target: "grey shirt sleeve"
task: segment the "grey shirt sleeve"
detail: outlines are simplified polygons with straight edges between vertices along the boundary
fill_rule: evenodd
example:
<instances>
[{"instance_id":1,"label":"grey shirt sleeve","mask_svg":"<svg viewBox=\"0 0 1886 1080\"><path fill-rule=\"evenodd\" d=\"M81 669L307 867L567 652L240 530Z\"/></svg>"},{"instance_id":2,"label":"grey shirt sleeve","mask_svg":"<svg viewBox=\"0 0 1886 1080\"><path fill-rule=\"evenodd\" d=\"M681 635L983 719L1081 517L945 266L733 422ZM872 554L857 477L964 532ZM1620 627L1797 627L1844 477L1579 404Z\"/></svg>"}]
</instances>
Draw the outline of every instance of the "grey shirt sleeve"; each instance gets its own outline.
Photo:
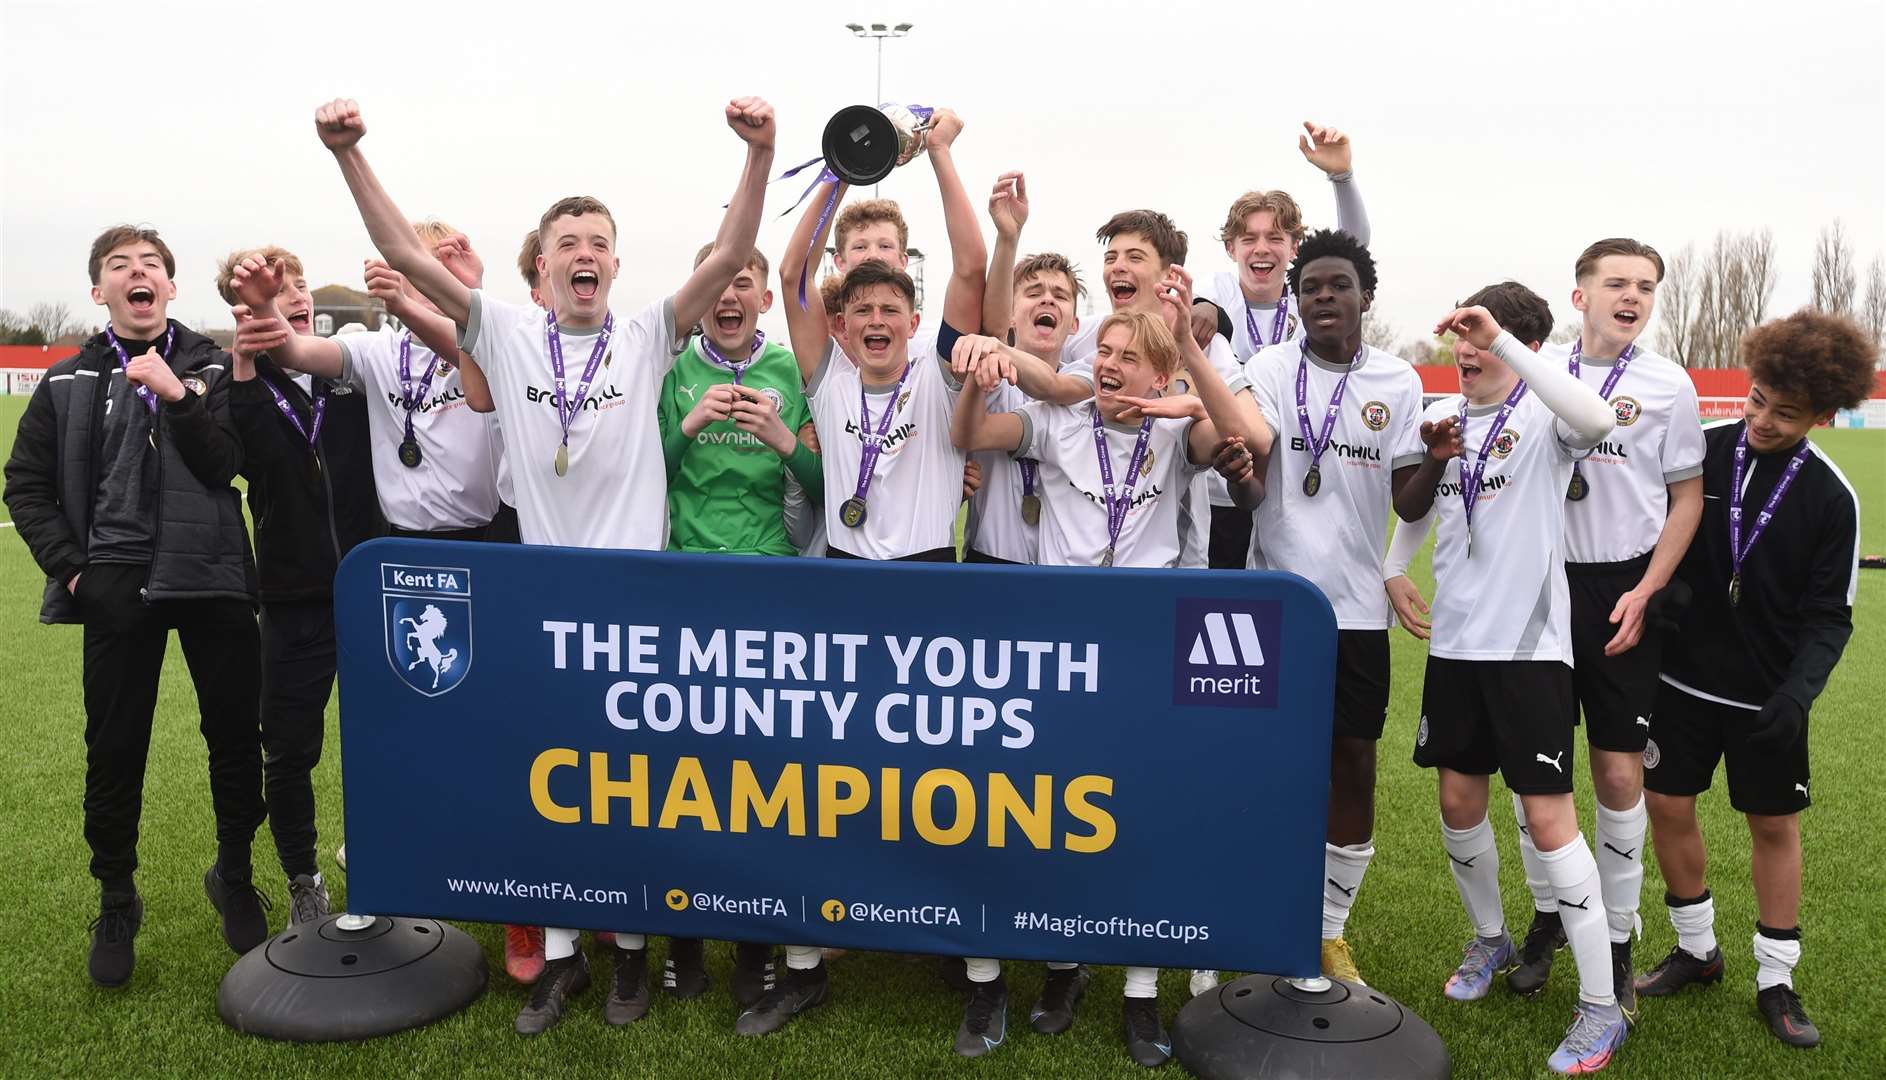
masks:
<instances>
[{"instance_id":1,"label":"grey shirt sleeve","mask_svg":"<svg viewBox=\"0 0 1886 1080\"><path fill-rule=\"evenodd\" d=\"M1338 229L1348 233L1365 247L1369 246L1371 238L1371 226L1352 169L1330 175L1330 180L1336 197Z\"/></svg>"}]
</instances>

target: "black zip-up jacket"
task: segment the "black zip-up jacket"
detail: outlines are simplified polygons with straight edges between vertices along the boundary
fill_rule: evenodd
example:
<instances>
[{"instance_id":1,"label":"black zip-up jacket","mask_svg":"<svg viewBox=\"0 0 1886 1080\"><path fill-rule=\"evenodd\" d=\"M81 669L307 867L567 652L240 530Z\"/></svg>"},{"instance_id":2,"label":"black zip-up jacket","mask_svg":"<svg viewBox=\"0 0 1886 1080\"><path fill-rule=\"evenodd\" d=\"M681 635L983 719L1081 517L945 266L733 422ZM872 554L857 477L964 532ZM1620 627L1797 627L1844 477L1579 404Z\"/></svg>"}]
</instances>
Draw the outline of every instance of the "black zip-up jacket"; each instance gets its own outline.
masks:
<instances>
[{"instance_id":1,"label":"black zip-up jacket","mask_svg":"<svg viewBox=\"0 0 1886 1080\"><path fill-rule=\"evenodd\" d=\"M1858 505L1854 492L1829 457L1812 447L1800 471L1742 565L1739 603L1729 603L1731 573L1729 510L1734 477L1734 449L1744 424L1737 422L1707 428L1704 467L1704 508L1698 530L1676 574L1694 593L1675 636L1665 638L1663 673L1691 688L1756 707L1765 706L1774 694L1787 695L1806 712L1823 690L1852 633L1852 606L1857 582ZM1792 456L1793 450L1763 455L1751 451L1743 511L1743 543Z\"/></svg>"},{"instance_id":2,"label":"black zip-up jacket","mask_svg":"<svg viewBox=\"0 0 1886 1080\"><path fill-rule=\"evenodd\" d=\"M265 354L256 359L257 378L230 382L229 410L243 449L243 474L248 480L248 498L254 525L262 602L328 599L339 561L354 545L385 532L373 476L366 395L316 378L314 385L331 387L321 433L313 449L277 405L269 385L280 391L307 430L312 428L313 398Z\"/></svg>"},{"instance_id":3,"label":"black zip-up jacket","mask_svg":"<svg viewBox=\"0 0 1886 1080\"><path fill-rule=\"evenodd\" d=\"M242 466L242 449L228 421L229 358L211 340L172 321L175 337L169 365L187 387L181 401L161 403L156 418L157 466L153 555L143 595L147 602L180 599L225 598L255 600L256 575L238 496L230 484ZM66 583L86 566L93 511L100 484L143 482L139 477L100 476L106 400L118 358L103 332L88 340L77 355L52 365L30 399L5 469L4 501L19 533L47 578L40 618L45 623L81 623L79 607Z\"/></svg>"}]
</instances>

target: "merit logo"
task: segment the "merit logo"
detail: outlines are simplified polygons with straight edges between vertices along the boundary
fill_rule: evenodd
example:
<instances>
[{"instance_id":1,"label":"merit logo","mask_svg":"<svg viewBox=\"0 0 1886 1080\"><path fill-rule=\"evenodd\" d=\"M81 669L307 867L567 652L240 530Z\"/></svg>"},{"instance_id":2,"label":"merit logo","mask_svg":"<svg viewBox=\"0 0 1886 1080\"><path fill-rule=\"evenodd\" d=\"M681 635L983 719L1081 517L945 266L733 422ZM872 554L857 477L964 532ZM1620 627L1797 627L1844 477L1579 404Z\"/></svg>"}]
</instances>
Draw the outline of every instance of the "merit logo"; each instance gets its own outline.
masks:
<instances>
[{"instance_id":1,"label":"merit logo","mask_svg":"<svg viewBox=\"0 0 1886 1080\"><path fill-rule=\"evenodd\" d=\"M1182 599L1176 604L1173 697L1174 705L1271 709L1278 708L1281 609L1277 601L1245 602L1210 599Z\"/></svg>"}]
</instances>

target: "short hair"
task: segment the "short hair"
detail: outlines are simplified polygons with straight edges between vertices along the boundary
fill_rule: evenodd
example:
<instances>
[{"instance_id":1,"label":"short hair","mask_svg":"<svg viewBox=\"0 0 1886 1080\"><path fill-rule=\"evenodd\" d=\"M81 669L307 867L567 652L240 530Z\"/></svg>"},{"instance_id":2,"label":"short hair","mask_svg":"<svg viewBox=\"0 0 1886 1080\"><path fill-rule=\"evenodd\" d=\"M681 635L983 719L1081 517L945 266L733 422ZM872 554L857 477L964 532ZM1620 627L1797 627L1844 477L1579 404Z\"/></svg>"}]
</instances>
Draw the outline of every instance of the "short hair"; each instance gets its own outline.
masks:
<instances>
[{"instance_id":1,"label":"short hair","mask_svg":"<svg viewBox=\"0 0 1886 1080\"><path fill-rule=\"evenodd\" d=\"M617 232L617 227L612 215L605 205L599 200L590 195L564 197L553 203L540 219L539 229L540 241L554 221L564 216L578 216L590 214L599 214L608 221L613 237Z\"/></svg>"},{"instance_id":2,"label":"short hair","mask_svg":"<svg viewBox=\"0 0 1886 1080\"><path fill-rule=\"evenodd\" d=\"M914 311L916 300L916 289L913 281L907 273L876 260L867 260L849 271L844 277L839 289L838 297L840 310L860 293L868 288L880 285L888 285L905 296Z\"/></svg>"},{"instance_id":3,"label":"short hair","mask_svg":"<svg viewBox=\"0 0 1886 1080\"><path fill-rule=\"evenodd\" d=\"M767 287L766 280L770 271L770 263L763 253L756 247L751 250L744 268L756 271L760 279L762 289ZM694 258L693 265L696 269L715 250L715 244L711 242L699 248Z\"/></svg>"},{"instance_id":4,"label":"short hair","mask_svg":"<svg viewBox=\"0 0 1886 1080\"><path fill-rule=\"evenodd\" d=\"M298 277L304 274L303 265L297 256L283 248L273 245L233 252L220 261L215 278L216 290L226 303L235 306L240 302L234 290L233 279L236 266L246 258L254 257L266 264L279 263L281 271L285 276Z\"/></svg>"},{"instance_id":5,"label":"short hair","mask_svg":"<svg viewBox=\"0 0 1886 1080\"><path fill-rule=\"evenodd\" d=\"M1460 307L1485 307L1503 329L1509 332L1523 344L1543 343L1549 339L1555 324L1548 303L1532 290L1517 281L1507 280L1480 289L1455 306Z\"/></svg>"},{"instance_id":6,"label":"short hair","mask_svg":"<svg viewBox=\"0 0 1886 1080\"><path fill-rule=\"evenodd\" d=\"M878 223L889 223L895 226L900 251L907 251L909 230L907 223L897 203L888 199L868 199L849 204L840 213L833 227L834 245L841 254L844 250L847 237L853 231Z\"/></svg>"},{"instance_id":7,"label":"short hair","mask_svg":"<svg viewBox=\"0 0 1886 1080\"><path fill-rule=\"evenodd\" d=\"M1165 265L1184 264L1188 250L1188 236L1164 213L1147 209L1123 211L1115 215L1096 231L1096 239L1105 245L1120 234L1135 233L1145 237L1152 245Z\"/></svg>"},{"instance_id":8,"label":"short hair","mask_svg":"<svg viewBox=\"0 0 1886 1080\"><path fill-rule=\"evenodd\" d=\"M1664 260L1655 248L1631 238L1609 238L1600 240L1588 246L1575 261L1575 280L1581 281L1595 272L1597 264L1605 256L1629 256L1647 258L1656 267L1657 281L1661 282L1665 273Z\"/></svg>"},{"instance_id":9,"label":"short hair","mask_svg":"<svg viewBox=\"0 0 1886 1080\"><path fill-rule=\"evenodd\" d=\"M1298 292L1302 271L1309 263L1319 258L1332 257L1349 261L1356 271L1363 292L1372 293L1376 290L1378 282L1376 267L1368 248L1348 232L1334 229L1321 229L1311 233L1299 245L1296 256L1287 271L1287 280L1290 291L1294 294Z\"/></svg>"},{"instance_id":10,"label":"short hair","mask_svg":"<svg viewBox=\"0 0 1886 1080\"><path fill-rule=\"evenodd\" d=\"M1102 320L1095 338L1096 346L1113 327L1126 326L1131 334L1128 346L1141 354L1152 366L1157 373L1169 377L1178 369L1180 361L1180 347L1163 318L1139 311L1114 312Z\"/></svg>"},{"instance_id":11,"label":"short hair","mask_svg":"<svg viewBox=\"0 0 1886 1080\"><path fill-rule=\"evenodd\" d=\"M1018 261L1013 272L1013 288L1018 290L1030 279L1041 275L1057 273L1065 275L1072 286L1077 298L1085 297L1086 289L1074 264L1065 256L1058 253L1046 252L1028 256Z\"/></svg>"},{"instance_id":12,"label":"short hair","mask_svg":"<svg viewBox=\"0 0 1886 1080\"><path fill-rule=\"evenodd\" d=\"M120 247L140 242L152 244L159 254L165 267L166 275L174 279L175 271L175 260L172 253L155 229L125 224L108 228L97 237L92 244L88 262L88 272L91 283L96 286L100 280L103 261L110 253Z\"/></svg>"},{"instance_id":13,"label":"short hair","mask_svg":"<svg viewBox=\"0 0 1886 1080\"><path fill-rule=\"evenodd\" d=\"M1276 227L1290 237L1293 242L1300 244L1304 239L1306 232L1300 207L1291 196L1280 190L1269 191L1253 190L1241 195L1231 206L1219 236L1220 242L1228 244L1243 232L1246 219L1253 213L1268 211L1272 213Z\"/></svg>"},{"instance_id":14,"label":"short hair","mask_svg":"<svg viewBox=\"0 0 1886 1080\"><path fill-rule=\"evenodd\" d=\"M436 246L439 242L461 234L457 229L435 218L429 218L413 223L413 229L418 238L429 246Z\"/></svg>"},{"instance_id":15,"label":"short hair","mask_svg":"<svg viewBox=\"0 0 1886 1080\"><path fill-rule=\"evenodd\" d=\"M518 258L517 266L521 276L529 288L536 289L539 285L539 272L536 264L538 257L542 254L541 227L529 231L525 234Z\"/></svg>"},{"instance_id":16,"label":"short hair","mask_svg":"<svg viewBox=\"0 0 1886 1080\"><path fill-rule=\"evenodd\" d=\"M1859 406L1872 395L1880 349L1872 337L1849 318L1804 309L1792 315L1763 324L1747 332L1741 340L1741 358L1753 381L1780 393L1806 399L1815 414Z\"/></svg>"}]
</instances>

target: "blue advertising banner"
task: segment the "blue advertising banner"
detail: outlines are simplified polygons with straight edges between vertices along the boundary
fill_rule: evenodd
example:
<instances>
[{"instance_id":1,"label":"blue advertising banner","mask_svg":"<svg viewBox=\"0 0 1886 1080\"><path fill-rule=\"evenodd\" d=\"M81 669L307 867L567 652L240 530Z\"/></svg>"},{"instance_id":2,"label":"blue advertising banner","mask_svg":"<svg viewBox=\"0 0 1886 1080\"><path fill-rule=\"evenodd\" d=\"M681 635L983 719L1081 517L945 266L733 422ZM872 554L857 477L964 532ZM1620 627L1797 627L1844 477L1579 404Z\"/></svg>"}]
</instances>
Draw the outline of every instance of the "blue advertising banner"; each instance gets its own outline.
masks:
<instances>
[{"instance_id":1,"label":"blue advertising banner","mask_svg":"<svg viewBox=\"0 0 1886 1080\"><path fill-rule=\"evenodd\" d=\"M363 912L942 954L1316 974L1336 626L1326 599L1291 574L964 566L705 556L378 539L353 550L336 579L350 907Z\"/></svg>"}]
</instances>

